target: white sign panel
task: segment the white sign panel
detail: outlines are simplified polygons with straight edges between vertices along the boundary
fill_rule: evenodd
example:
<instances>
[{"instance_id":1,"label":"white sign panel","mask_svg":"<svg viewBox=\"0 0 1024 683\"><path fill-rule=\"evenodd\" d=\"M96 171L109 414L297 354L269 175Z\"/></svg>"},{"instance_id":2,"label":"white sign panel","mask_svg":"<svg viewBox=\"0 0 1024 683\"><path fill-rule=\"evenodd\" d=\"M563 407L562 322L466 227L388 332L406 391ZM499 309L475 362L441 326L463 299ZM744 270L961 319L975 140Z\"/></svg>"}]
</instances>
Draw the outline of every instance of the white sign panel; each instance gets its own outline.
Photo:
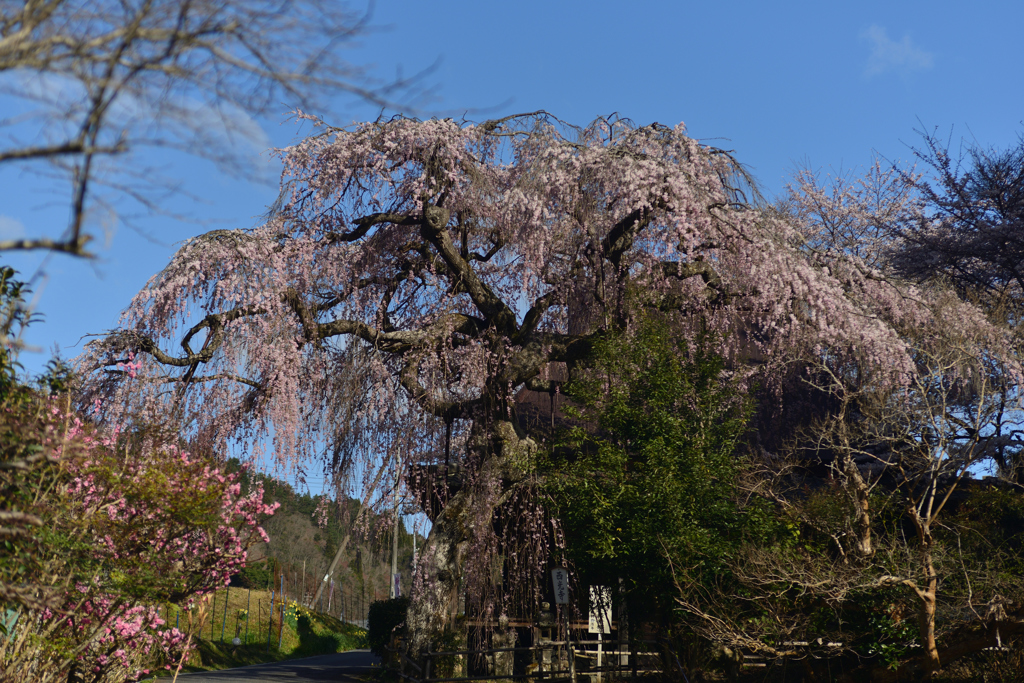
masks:
<instances>
[{"instance_id":1,"label":"white sign panel","mask_svg":"<svg viewBox=\"0 0 1024 683\"><path fill-rule=\"evenodd\" d=\"M551 571L555 600L555 604L568 604L569 599L568 582L568 574L566 569L559 568Z\"/></svg>"},{"instance_id":2,"label":"white sign panel","mask_svg":"<svg viewBox=\"0 0 1024 683\"><path fill-rule=\"evenodd\" d=\"M590 586L590 605L588 631L592 633L608 634L611 630L612 594L610 587L604 586Z\"/></svg>"}]
</instances>

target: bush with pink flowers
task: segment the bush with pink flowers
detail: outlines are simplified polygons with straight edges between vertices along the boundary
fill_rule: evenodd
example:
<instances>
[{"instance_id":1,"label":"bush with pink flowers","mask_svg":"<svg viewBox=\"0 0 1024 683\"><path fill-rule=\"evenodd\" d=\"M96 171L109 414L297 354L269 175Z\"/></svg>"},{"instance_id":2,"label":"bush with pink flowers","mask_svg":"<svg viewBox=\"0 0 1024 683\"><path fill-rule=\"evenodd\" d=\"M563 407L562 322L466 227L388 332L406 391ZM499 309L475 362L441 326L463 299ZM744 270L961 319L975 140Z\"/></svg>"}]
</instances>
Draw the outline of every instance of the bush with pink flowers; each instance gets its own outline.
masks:
<instances>
[{"instance_id":1,"label":"bush with pink flowers","mask_svg":"<svg viewBox=\"0 0 1024 683\"><path fill-rule=\"evenodd\" d=\"M0 605L7 610L0 634L0 677L4 680L117 682L135 680L156 666L175 668L190 648L190 637L160 619L161 607L171 602L187 609L204 595L223 585L245 565L247 546L264 532L258 523L277 506L264 504L260 487L242 493L239 472L230 472L212 459L195 455L147 434L99 430L71 410L67 399L43 397L21 386L0 396L0 508L5 516L0 538L5 550L0 557Z\"/></svg>"}]
</instances>

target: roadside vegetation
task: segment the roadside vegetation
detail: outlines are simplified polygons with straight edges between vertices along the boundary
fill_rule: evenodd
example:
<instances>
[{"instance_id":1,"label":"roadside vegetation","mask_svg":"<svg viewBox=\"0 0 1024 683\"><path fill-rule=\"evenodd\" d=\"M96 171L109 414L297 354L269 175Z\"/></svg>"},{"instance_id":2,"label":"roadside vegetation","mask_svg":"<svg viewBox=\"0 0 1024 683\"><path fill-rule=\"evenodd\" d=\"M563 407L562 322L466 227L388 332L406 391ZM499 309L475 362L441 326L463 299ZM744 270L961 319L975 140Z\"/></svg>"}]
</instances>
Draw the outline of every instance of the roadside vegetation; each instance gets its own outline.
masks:
<instances>
[{"instance_id":1,"label":"roadside vegetation","mask_svg":"<svg viewBox=\"0 0 1024 683\"><path fill-rule=\"evenodd\" d=\"M194 649L181 668L182 672L212 671L340 652L368 647L365 629L330 615L307 609L286 598L287 607L282 620L277 609L272 624L270 618L271 591L230 588L212 594L203 619L172 607L167 608L165 618L170 624L193 617L196 636ZM154 671L160 677L171 675L173 670ZM237 645L232 641L236 638L240 641Z\"/></svg>"}]
</instances>

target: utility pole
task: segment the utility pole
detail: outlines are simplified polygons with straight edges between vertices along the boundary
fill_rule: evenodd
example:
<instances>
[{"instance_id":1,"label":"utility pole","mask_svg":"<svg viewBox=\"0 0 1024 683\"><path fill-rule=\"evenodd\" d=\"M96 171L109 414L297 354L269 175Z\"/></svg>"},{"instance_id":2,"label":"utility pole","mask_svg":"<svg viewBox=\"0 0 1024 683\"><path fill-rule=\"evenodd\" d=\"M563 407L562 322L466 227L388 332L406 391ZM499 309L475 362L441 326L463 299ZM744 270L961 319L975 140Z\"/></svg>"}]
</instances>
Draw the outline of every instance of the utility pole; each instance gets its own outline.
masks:
<instances>
[{"instance_id":1,"label":"utility pole","mask_svg":"<svg viewBox=\"0 0 1024 683\"><path fill-rule=\"evenodd\" d=\"M394 506L393 552L392 552L390 597L393 599L400 597L400 590L398 576L398 540L400 520L400 498L399 494L400 490L401 470L401 458L399 455L396 460L397 462L394 495L395 499Z\"/></svg>"},{"instance_id":2,"label":"utility pole","mask_svg":"<svg viewBox=\"0 0 1024 683\"><path fill-rule=\"evenodd\" d=\"M328 574L333 574L343 555L347 547L352 534L352 529L357 527L359 522L362 518L368 508L369 502L372 498L373 493L377 490L377 486L386 470L388 463L383 463L377 472L372 483L366 490L354 523L346 533L327 571ZM324 582L320 582L315 595L311 600L310 604L317 602L320 598L325 585Z\"/></svg>"}]
</instances>

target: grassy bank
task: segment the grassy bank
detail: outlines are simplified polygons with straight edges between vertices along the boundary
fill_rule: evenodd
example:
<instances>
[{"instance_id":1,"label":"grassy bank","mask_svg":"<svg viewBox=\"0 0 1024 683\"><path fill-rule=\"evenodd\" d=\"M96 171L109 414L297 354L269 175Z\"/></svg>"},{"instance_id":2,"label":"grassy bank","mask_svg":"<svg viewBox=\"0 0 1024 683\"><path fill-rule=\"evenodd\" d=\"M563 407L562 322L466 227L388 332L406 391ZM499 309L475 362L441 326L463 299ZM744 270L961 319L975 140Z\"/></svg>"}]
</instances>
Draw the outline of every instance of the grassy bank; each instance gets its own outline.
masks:
<instances>
[{"instance_id":1,"label":"grassy bank","mask_svg":"<svg viewBox=\"0 0 1024 683\"><path fill-rule=\"evenodd\" d=\"M364 629L339 621L336 617L304 608L291 600L286 600L283 616L281 602L275 595L271 612L271 592L232 588L219 591L208 599L204 609L196 609L191 612L180 611L173 605L165 607L163 616L168 625L194 634L195 651L182 668L183 672L211 671L248 665L345 651L366 646L366 633ZM239 644L232 643L237 637ZM171 673L164 670L160 675Z\"/></svg>"}]
</instances>

